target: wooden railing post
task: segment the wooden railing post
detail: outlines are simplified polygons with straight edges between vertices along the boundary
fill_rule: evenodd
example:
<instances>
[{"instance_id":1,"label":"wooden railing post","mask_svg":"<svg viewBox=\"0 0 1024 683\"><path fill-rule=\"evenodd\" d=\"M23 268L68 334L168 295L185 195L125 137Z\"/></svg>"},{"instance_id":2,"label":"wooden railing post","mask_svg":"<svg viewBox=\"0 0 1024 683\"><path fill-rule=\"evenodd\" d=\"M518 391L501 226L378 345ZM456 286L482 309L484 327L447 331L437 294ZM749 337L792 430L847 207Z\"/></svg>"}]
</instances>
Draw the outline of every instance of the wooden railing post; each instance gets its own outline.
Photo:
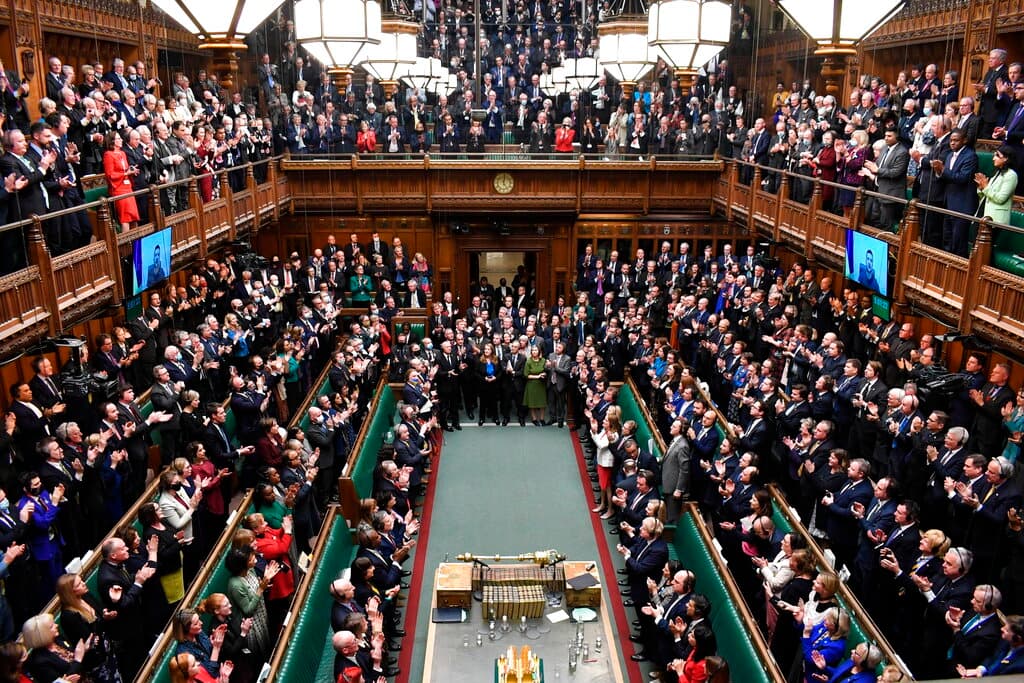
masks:
<instances>
[{"instance_id":1,"label":"wooden railing post","mask_svg":"<svg viewBox=\"0 0 1024 683\"><path fill-rule=\"evenodd\" d=\"M236 220L233 192L230 186L228 175L228 170L222 171L219 179L220 187L221 197L226 199L229 224L229 240L234 241L237 235Z\"/></svg>"},{"instance_id":2,"label":"wooden railing post","mask_svg":"<svg viewBox=\"0 0 1024 683\"><path fill-rule=\"evenodd\" d=\"M862 222L862 217L865 199L863 187L858 187L855 191L855 202L850 211L848 227L854 230L858 230Z\"/></svg>"},{"instance_id":3,"label":"wooden railing post","mask_svg":"<svg viewBox=\"0 0 1024 683\"><path fill-rule=\"evenodd\" d=\"M908 205L903 228L899 235L898 250L896 258L897 266L893 296L893 302L902 312L907 306L905 291L905 281L910 271L911 266L909 257L912 246L919 239L920 227L920 214L917 200L911 200Z\"/></svg>"},{"instance_id":4,"label":"wooden railing post","mask_svg":"<svg viewBox=\"0 0 1024 683\"><path fill-rule=\"evenodd\" d=\"M246 182L250 195L250 206L253 216L253 223L251 229L251 238L254 239L258 233L260 220L260 213L258 201L258 188L255 176L254 167L251 161L246 166Z\"/></svg>"},{"instance_id":5,"label":"wooden railing post","mask_svg":"<svg viewBox=\"0 0 1024 683\"><path fill-rule=\"evenodd\" d=\"M789 175L780 171L781 180L777 188L776 197L776 209L773 224L772 233L773 239L777 244L781 243L782 235L781 227L783 204L789 193L789 185L790 179Z\"/></svg>"},{"instance_id":6,"label":"wooden railing post","mask_svg":"<svg viewBox=\"0 0 1024 683\"><path fill-rule=\"evenodd\" d=\"M154 227L154 231L163 230L166 226L166 217L164 213L160 197L162 195L156 185L150 185L150 194L148 199L150 206L149 216Z\"/></svg>"},{"instance_id":7,"label":"wooden railing post","mask_svg":"<svg viewBox=\"0 0 1024 683\"><path fill-rule=\"evenodd\" d=\"M992 231L991 218L985 217L980 223L972 252L968 260L967 281L968 285L964 294L960 313L959 330L961 334L970 334L973 320L972 313L976 306L981 288L975 284L980 282L982 268L990 263L992 255Z\"/></svg>"},{"instance_id":8,"label":"wooden railing post","mask_svg":"<svg viewBox=\"0 0 1024 683\"><path fill-rule=\"evenodd\" d=\"M204 212L202 198L198 186L198 177L192 177L189 182L188 187L189 204L195 213L199 227L198 232L199 245L198 254L198 258L205 259L208 254L207 237L207 220Z\"/></svg>"},{"instance_id":9,"label":"wooden railing post","mask_svg":"<svg viewBox=\"0 0 1024 683\"><path fill-rule=\"evenodd\" d=\"M733 205L735 193L735 187L738 180L738 163L734 160L730 160L727 164L727 175L728 181L726 200L726 216L730 223L733 219Z\"/></svg>"},{"instance_id":10,"label":"wooden railing post","mask_svg":"<svg viewBox=\"0 0 1024 683\"><path fill-rule=\"evenodd\" d=\"M752 236L756 235L755 209L756 203L756 194L761 182L761 170L760 166L755 166L753 176L750 187L748 211L748 233Z\"/></svg>"},{"instance_id":11,"label":"wooden railing post","mask_svg":"<svg viewBox=\"0 0 1024 683\"><path fill-rule=\"evenodd\" d=\"M51 254L45 242L42 219L37 216L33 216L33 223L28 236L28 247L31 260L39 269L43 299L40 304L51 313L47 320L49 336L53 337L61 333L62 328Z\"/></svg>"},{"instance_id":12,"label":"wooden railing post","mask_svg":"<svg viewBox=\"0 0 1024 683\"><path fill-rule=\"evenodd\" d=\"M97 228L102 231L100 237L107 243L108 261L108 266L111 276L115 283L114 299L119 301L125 298L125 294L128 290L123 281L123 271L121 267L117 233L113 230L110 220L110 204L108 199L103 199L97 211ZM148 200L147 196L140 196L137 200L144 201Z\"/></svg>"},{"instance_id":13,"label":"wooden railing post","mask_svg":"<svg viewBox=\"0 0 1024 683\"><path fill-rule=\"evenodd\" d=\"M275 222L280 218L279 200L280 202L277 179L279 168L279 164L278 160L274 159L267 163L267 179L271 186L271 194L273 201L273 209L272 214Z\"/></svg>"},{"instance_id":14,"label":"wooden railing post","mask_svg":"<svg viewBox=\"0 0 1024 683\"><path fill-rule=\"evenodd\" d=\"M805 228L805 235L804 254L809 264L813 259L813 250L814 238L813 240L814 227L817 223L816 216L821 207L822 201L822 186L819 178L813 179L813 186L812 193L808 207L808 219Z\"/></svg>"}]
</instances>

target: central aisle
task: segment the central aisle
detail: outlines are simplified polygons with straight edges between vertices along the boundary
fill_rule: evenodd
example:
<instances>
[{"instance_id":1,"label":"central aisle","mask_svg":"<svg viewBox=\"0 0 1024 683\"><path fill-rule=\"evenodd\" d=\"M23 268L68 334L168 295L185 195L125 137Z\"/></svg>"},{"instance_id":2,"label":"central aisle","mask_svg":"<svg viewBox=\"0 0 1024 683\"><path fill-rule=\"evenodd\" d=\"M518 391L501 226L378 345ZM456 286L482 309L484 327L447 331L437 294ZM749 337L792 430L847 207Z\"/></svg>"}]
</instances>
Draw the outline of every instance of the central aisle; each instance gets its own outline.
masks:
<instances>
[{"instance_id":1,"label":"central aisle","mask_svg":"<svg viewBox=\"0 0 1024 683\"><path fill-rule=\"evenodd\" d=\"M574 560L594 560L601 564L592 521L589 480L584 490L570 432L556 427L478 426L465 424L461 432L447 433L441 457L436 460L431 478L435 478L426 551L421 580L414 640L406 639L405 647L414 647L408 669L404 665L401 680L423 681L423 667L435 570L448 554L451 562L461 553L510 555L552 548ZM602 569L603 607L610 605L606 586L620 577L605 575ZM479 603L474 602L474 619L479 620Z\"/></svg>"}]
</instances>

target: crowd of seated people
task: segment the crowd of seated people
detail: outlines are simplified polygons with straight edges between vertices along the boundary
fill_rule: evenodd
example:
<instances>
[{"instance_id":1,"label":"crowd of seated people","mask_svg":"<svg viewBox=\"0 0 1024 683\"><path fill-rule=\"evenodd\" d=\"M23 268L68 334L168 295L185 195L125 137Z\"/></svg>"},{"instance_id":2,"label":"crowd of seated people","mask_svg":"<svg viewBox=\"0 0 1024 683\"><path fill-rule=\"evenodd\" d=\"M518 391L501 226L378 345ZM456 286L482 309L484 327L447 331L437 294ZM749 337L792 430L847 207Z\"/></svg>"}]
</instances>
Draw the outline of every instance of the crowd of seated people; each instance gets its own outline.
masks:
<instances>
[{"instance_id":1,"label":"crowd of seated people","mask_svg":"<svg viewBox=\"0 0 1024 683\"><path fill-rule=\"evenodd\" d=\"M774 271L752 251L736 257L730 245L696 258L685 242L676 254L667 241L656 255L597 257L589 247L578 258L576 286L584 340L570 375L578 380L570 390L585 451L594 458L596 509L620 536L623 555L645 516L657 511L674 523L684 500L697 503L720 543L730 569L764 631L783 672L795 671L808 680L842 680L858 671L871 680L882 654L871 644L847 659L843 646L849 618L835 597L840 581L846 582L914 673L920 679L1021 672L1020 616L999 617L1024 611L1020 571L1022 556L1020 433L1024 402L1009 385L1010 367L968 349L951 393L927 392L926 382L946 373L935 337L916 334L913 321L881 320L856 290L837 291L830 276L820 277L798 261L787 271ZM669 446L659 463L635 437L635 425L623 424L611 382L629 376L634 381ZM775 483L817 541L835 560L835 567L816 567L800 536L777 530L767 483ZM643 592L630 584L630 602L639 609L636 660L653 660L662 676L670 667L646 618ZM536 312L542 335L551 334L547 310Z\"/></svg>"},{"instance_id":2,"label":"crowd of seated people","mask_svg":"<svg viewBox=\"0 0 1024 683\"><path fill-rule=\"evenodd\" d=\"M332 237L304 260L296 253L246 267L237 253L209 260L181 278L187 285L149 293L139 316L82 348L82 362L114 383L114 397L93 403L71 395L51 357L36 358L31 379L11 385L11 401L0 436L5 465L0 470L0 546L4 548L1 640L12 640L20 631L32 653L23 668L30 676L87 675L96 680L134 677L156 635L172 616L179 655L171 666L184 676L194 660L204 672L187 680L211 680L229 671L231 681L254 680L280 629L297 581L291 555L309 551L327 505L338 496L333 486L365 418L382 361L391 357L391 326L398 326L407 303L426 303L426 294L412 285L431 278L426 259L406 260L399 239L385 245L375 233L364 246L354 240L343 249ZM179 603L220 536L236 493L253 488L252 508L222 561L231 577L224 593L212 595L200 606ZM402 295L383 299L380 314L363 314L342 330L340 313L367 256L383 256L371 294L392 281L403 283ZM69 561L94 547L121 521L133 521L102 543L96 590L91 592L81 576L64 574ZM287 429L313 382L328 365L328 388L308 412L310 427ZM56 627L32 617L56 594L61 598L61 619ZM403 431L396 443L396 459L403 467L415 457ZM394 520L381 520L366 540L392 533ZM158 434L160 467L153 469L149 453ZM102 637L88 638L89 623L103 622ZM122 517L136 501L142 502L135 520ZM154 499L139 500L154 476ZM146 392L153 411L147 413L139 398ZM234 418L234 430L227 428L229 410ZM205 623L193 610L211 615ZM382 511L395 506L382 498Z\"/></svg>"},{"instance_id":3,"label":"crowd of seated people","mask_svg":"<svg viewBox=\"0 0 1024 683\"><path fill-rule=\"evenodd\" d=\"M936 64L917 64L898 74L895 84L865 73L850 94L847 108L830 95L817 95L808 80L787 90L781 81L770 98L774 112L767 112L748 129L738 122L734 131L736 158L762 165L761 187L775 193L780 185L780 175L770 169L781 169L795 174L789 181L789 198L807 204L811 199L814 177L843 186L822 185L821 196L823 209L849 214L860 187L884 195L865 199L863 217L868 224L891 230L901 219L908 189L922 203L921 238L927 244L966 257L970 230L970 221L926 210L930 206L1009 223L1013 197L1024 166L1024 78L1020 61L1007 64L1007 51L998 47L990 51L987 70L979 83L962 83L956 70L941 75ZM980 173L975 146L979 139L996 140L1003 144L994 154L994 173L990 178ZM754 169L745 166L739 175L743 182L750 183Z\"/></svg>"}]
</instances>

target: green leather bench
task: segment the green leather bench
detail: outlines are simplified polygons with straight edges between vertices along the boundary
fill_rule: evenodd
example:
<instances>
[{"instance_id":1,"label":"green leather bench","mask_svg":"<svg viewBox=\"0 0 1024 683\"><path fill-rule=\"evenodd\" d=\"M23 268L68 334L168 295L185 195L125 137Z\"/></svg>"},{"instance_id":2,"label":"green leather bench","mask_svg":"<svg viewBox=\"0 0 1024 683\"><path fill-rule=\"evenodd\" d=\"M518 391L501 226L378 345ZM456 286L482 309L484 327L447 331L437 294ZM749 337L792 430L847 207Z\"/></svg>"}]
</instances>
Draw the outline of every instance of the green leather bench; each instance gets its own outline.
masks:
<instances>
[{"instance_id":1,"label":"green leather bench","mask_svg":"<svg viewBox=\"0 0 1024 683\"><path fill-rule=\"evenodd\" d=\"M373 473L377 463L377 455L381 447L392 428L395 413L397 406L397 400L394 393L385 381L378 385L379 400L377 409L370 418L371 422L365 434L365 438L354 462L353 468L347 475L352 479L357 495L361 498L371 497L373 489Z\"/></svg>"},{"instance_id":2,"label":"green leather bench","mask_svg":"<svg viewBox=\"0 0 1024 683\"><path fill-rule=\"evenodd\" d=\"M622 421L634 420L637 425L636 438L639 445L643 448L650 450L655 457L660 461L663 455L657 441L651 431L645 418L646 409L642 405L634 393L630 384L625 383L620 386L616 404L622 409Z\"/></svg>"},{"instance_id":3,"label":"green leather bench","mask_svg":"<svg viewBox=\"0 0 1024 683\"><path fill-rule=\"evenodd\" d=\"M712 604L711 623L718 645L718 654L729 663L732 680L747 683L771 683L772 679L765 669L775 663L762 662L756 654L754 643L741 615L731 598L725 582L711 553L716 551L708 547L698 529L696 524L703 524L690 509L680 517L673 543L678 558L686 568L694 572L696 579L695 590L699 593L706 595Z\"/></svg>"},{"instance_id":4,"label":"green leather bench","mask_svg":"<svg viewBox=\"0 0 1024 683\"><path fill-rule=\"evenodd\" d=\"M992 265L1007 272L1024 277L1024 212L1018 211L1011 211L1010 225L1021 228L1022 232L1015 232L1007 230L995 230L992 252Z\"/></svg>"},{"instance_id":5,"label":"green leather bench","mask_svg":"<svg viewBox=\"0 0 1024 683\"><path fill-rule=\"evenodd\" d=\"M342 515L338 514L331 525L328 538L318 558L314 558L312 580L303 605L293 606L291 617L295 624L291 633L283 645L286 649L277 670L271 673L273 680L282 682L305 681L312 683L322 681L332 681L334 655L331 640L329 584L350 566L356 551L352 533Z\"/></svg>"}]
</instances>

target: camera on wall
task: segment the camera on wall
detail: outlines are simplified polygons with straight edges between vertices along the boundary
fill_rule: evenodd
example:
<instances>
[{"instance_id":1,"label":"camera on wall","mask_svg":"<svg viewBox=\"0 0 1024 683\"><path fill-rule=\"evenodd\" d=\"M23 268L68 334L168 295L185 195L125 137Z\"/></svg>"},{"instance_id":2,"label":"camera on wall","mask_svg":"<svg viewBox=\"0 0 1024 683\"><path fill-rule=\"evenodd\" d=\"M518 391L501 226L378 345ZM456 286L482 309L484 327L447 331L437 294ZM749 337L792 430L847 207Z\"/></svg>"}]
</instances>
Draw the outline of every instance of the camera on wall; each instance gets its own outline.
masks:
<instances>
[{"instance_id":1,"label":"camera on wall","mask_svg":"<svg viewBox=\"0 0 1024 683\"><path fill-rule=\"evenodd\" d=\"M669 225L665 225L662 230L663 234L663 235L667 236L670 235L671 231L671 227Z\"/></svg>"}]
</instances>

